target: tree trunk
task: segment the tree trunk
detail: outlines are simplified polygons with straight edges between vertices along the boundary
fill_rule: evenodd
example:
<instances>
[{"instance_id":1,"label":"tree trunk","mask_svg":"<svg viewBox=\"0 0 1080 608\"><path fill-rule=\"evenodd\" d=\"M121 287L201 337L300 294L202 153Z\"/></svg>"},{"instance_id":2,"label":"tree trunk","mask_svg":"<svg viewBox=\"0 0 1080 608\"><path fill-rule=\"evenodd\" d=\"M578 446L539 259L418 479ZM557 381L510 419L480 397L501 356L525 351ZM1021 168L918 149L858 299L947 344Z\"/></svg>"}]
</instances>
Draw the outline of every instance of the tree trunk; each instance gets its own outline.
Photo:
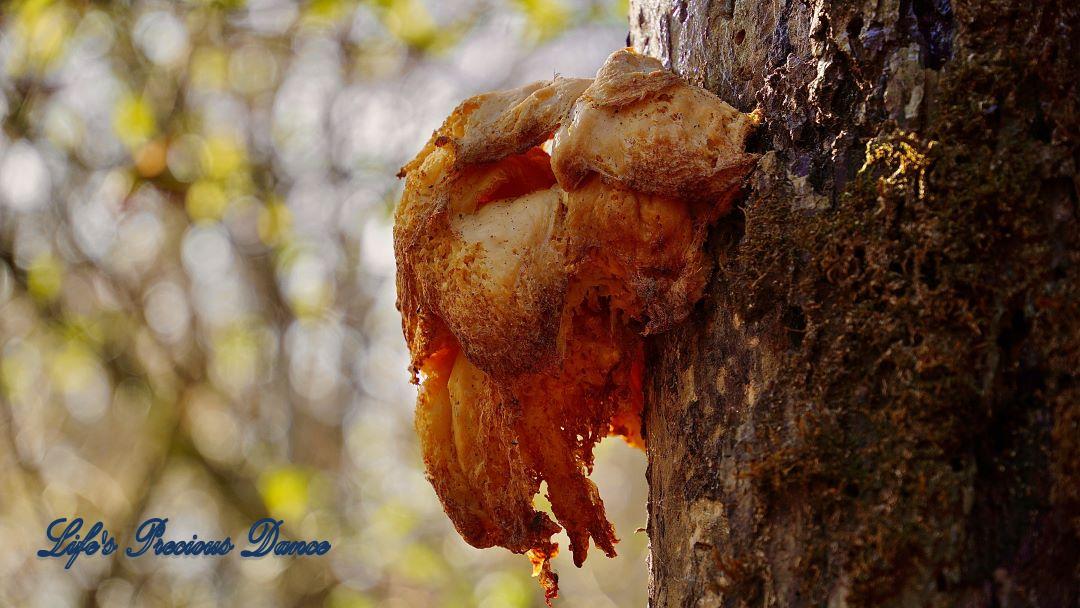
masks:
<instances>
[{"instance_id":1,"label":"tree trunk","mask_svg":"<svg viewBox=\"0 0 1080 608\"><path fill-rule=\"evenodd\" d=\"M650 343L646 422L650 482L651 606L1077 606L1080 581L1080 213L1078 209L1080 22L1076 0L1016 2L987 0L950 4L949 0L632 0L632 44L746 112L760 106L767 118L753 145L762 154L739 211L720 221L708 245L717 267L705 298L685 326Z\"/></svg>"}]
</instances>

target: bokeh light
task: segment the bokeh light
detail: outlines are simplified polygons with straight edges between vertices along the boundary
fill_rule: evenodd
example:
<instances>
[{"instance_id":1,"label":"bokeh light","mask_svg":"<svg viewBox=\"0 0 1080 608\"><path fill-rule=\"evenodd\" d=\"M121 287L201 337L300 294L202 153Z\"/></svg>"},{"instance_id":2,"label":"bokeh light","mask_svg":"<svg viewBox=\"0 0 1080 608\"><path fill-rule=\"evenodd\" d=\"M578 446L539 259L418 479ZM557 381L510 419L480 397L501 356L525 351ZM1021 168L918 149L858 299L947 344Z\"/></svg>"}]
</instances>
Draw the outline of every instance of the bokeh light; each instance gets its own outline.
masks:
<instances>
[{"instance_id":1,"label":"bokeh light","mask_svg":"<svg viewBox=\"0 0 1080 608\"><path fill-rule=\"evenodd\" d=\"M511 87L554 75L589 76L626 38L626 1L344 0L138 0L110 3L69 0L15 0L0 9L0 465L0 605L85 606L542 606L544 601L526 560L500 549L473 550L455 533L425 478L412 426L414 398L394 295L391 211L401 186L394 175L460 100L481 91ZM61 562L35 558L51 519L76 515L104 523L124 544L146 516L169 517L171 538L241 536L261 516L284 517L291 538L328 538L335 548L320 559L81 558L66 572ZM567 558L558 560L564 607L645 605L645 504L644 455L610 439L599 447L595 477L622 539L617 560L595 554L580 571Z\"/></svg>"}]
</instances>

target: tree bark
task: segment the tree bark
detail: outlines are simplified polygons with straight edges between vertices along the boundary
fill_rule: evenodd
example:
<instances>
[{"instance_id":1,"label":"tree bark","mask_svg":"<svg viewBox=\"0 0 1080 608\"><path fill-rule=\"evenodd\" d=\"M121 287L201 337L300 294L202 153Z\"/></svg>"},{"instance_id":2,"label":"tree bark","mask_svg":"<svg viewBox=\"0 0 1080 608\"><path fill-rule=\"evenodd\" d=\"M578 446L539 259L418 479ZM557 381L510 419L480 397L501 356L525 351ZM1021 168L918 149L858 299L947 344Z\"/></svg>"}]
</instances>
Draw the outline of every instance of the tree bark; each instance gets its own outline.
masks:
<instances>
[{"instance_id":1,"label":"tree bark","mask_svg":"<svg viewBox=\"0 0 1080 608\"><path fill-rule=\"evenodd\" d=\"M631 43L746 112L760 106L766 120L752 145L763 154L740 208L715 228L709 245L716 269L706 296L687 324L649 344L646 426L650 482L651 602L652 606L1077 606L1080 581L1080 224L1078 207L1080 23L1076 1L822 0L631 0Z\"/></svg>"}]
</instances>

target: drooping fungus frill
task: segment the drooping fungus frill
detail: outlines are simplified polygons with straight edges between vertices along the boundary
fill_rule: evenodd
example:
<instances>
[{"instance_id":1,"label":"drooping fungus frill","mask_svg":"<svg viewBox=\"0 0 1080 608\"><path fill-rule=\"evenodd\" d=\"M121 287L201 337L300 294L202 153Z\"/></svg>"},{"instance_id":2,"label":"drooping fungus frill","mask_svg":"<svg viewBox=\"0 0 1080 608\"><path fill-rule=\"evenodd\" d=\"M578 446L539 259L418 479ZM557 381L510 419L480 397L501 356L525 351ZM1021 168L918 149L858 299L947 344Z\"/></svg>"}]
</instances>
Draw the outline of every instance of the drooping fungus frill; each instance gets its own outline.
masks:
<instances>
[{"instance_id":1,"label":"drooping fungus frill","mask_svg":"<svg viewBox=\"0 0 1080 608\"><path fill-rule=\"evenodd\" d=\"M395 219L398 300L415 380L422 378L415 418L427 473L448 515L466 541L477 547L500 546L529 555L550 599L558 590L550 562L558 550L550 537L562 526L568 533L575 564L582 565L591 541L610 557L617 541L595 486L589 479L595 443L613 433L641 447L643 335L664 331L684 319L700 296L709 270L702 249L708 226L726 211L757 156L744 152L744 142L757 120L663 69L657 61L623 49L611 55L594 80L558 78L509 91L480 95L462 103L399 175L408 179ZM554 519L534 509L532 500L545 480Z\"/></svg>"}]
</instances>

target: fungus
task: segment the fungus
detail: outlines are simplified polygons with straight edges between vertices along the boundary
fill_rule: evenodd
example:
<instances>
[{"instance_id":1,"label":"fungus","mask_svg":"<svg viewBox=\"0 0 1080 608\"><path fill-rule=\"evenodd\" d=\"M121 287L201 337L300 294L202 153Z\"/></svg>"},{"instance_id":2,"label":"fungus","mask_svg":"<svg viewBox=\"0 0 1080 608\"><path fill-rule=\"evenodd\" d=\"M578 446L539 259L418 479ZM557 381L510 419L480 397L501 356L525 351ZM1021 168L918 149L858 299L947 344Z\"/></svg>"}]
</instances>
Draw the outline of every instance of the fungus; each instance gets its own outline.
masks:
<instances>
[{"instance_id":1,"label":"fungus","mask_svg":"<svg viewBox=\"0 0 1080 608\"><path fill-rule=\"evenodd\" d=\"M613 53L593 80L561 78L470 98L458 106L421 151L399 174L407 183L395 216L398 304L410 353L413 382L420 382L415 421L428 478L460 535L475 547L501 546L530 557L548 599L557 596L557 577L550 566L559 549L550 537L564 527L576 566L583 564L591 542L611 557L617 540L592 480L593 446L608 434L643 448L641 429L644 336L667 330L684 319L701 295L709 268L703 249L708 227L726 212L757 156L744 151L745 139L759 120L756 114L742 114L707 91L688 84L653 60L626 49ZM532 505L544 481L555 520Z\"/></svg>"}]
</instances>

